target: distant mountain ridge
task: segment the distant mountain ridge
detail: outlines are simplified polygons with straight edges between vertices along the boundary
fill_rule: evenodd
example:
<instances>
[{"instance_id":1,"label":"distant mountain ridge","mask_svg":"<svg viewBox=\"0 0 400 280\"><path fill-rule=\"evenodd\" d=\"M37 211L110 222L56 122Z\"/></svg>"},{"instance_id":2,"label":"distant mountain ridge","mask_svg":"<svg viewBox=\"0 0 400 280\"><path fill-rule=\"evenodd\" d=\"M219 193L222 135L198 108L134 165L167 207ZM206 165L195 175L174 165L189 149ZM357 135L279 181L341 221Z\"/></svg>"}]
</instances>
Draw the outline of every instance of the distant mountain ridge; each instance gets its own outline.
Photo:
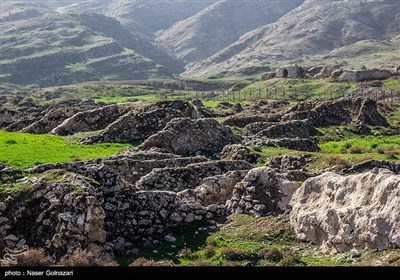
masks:
<instances>
[{"instance_id":1,"label":"distant mountain ridge","mask_svg":"<svg viewBox=\"0 0 400 280\"><path fill-rule=\"evenodd\" d=\"M44 86L96 80L146 79L156 77L171 77L178 74L189 77L213 78L257 75L284 64L295 63L309 65L323 64L339 65L343 67L359 67L364 64L375 67L393 67L400 61L400 0L293 0L289 1L259 0L247 1L225 0L218 1L208 0L186 1L176 0L154 1L134 0L130 1L70 0L60 1L46 0L5 2L1 4L0 23L2 44L0 51L0 83Z\"/></svg>"}]
</instances>

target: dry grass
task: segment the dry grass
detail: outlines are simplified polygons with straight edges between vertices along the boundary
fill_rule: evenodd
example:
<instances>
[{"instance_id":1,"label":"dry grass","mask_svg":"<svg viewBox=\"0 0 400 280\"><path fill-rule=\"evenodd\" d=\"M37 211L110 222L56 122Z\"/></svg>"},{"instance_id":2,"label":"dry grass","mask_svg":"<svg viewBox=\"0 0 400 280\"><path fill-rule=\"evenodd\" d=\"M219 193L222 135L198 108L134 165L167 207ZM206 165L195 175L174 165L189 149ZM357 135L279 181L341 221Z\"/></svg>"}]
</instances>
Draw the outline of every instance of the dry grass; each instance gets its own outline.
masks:
<instances>
[{"instance_id":1,"label":"dry grass","mask_svg":"<svg viewBox=\"0 0 400 280\"><path fill-rule=\"evenodd\" d=\"M18 266L47 266L51 265L51 262L49 258L46 254L44 250L45 249L29 249L28 251L21 255L16 257L17 258Z\"/></svg>"},{"instance_id":2,"label":"dry grass","mask_svg":"<svg viewBox=\"0 0 400 280\"><path fill-rule=\"evenodd\" d=\"M283 257L283 254L276 248L274 247L270 249L265 248L261 249L259 253L259 256L264 259L275 262L279 262Z\"/></svg>"},{"instance_id":3,"label":"dry grass","mask_svg":"<svg viewBox=\"0 0 400 280\"><path fill-rule=\"evenodd\" d=\"M221 250L221 256L229 260L242 260L247 258L248 256L247 252L242 249L238 248L224 247Z\"/></svg>"},{"instance_id":4,"label":"dry grass","mask_svg":"<svg viewBox=\"0 0 400 280\"><path fill-rule=\"evenodd\" d=\"M128 266L133 267L160 267L169 266L173 266L173 262L168 260L166 261L161 261L157 262L153 260L151 260L144 258L139 258L135 260Z\"/></svg>"},{"instance_id":5,"label":"dry grass","mask_svg":"<svg viewBox=\"0 0 400 280\"><path fill-rule=\"evenodd\" d=\"M342 170L348 168L349 168L353 165L352 164L348 159L344 159L340 157L335 156L331 156L327 158L327 161L329 165L334 166L337 171Z\"/></svg>"},{"instance_id":6,"label":"dry grass","mask_svg":"<svg viewBox=\"0 0 400 280\"><path fill-rule=\"evenodd\" d=\"M116 262L105 261L101 259L95 257L80 249L76 249L72 254L63 256L60 260L58 264L62 266L117 266Z\"/></svg>"}]
</instances>

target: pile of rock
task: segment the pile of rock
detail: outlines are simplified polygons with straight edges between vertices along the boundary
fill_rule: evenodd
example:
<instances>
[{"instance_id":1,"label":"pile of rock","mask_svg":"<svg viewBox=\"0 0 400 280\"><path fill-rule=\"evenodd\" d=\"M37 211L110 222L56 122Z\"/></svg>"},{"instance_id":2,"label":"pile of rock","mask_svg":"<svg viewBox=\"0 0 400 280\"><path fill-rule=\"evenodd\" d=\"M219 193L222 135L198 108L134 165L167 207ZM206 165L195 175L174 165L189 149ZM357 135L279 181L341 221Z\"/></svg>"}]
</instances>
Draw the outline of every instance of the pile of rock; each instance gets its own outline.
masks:
<instances>
[{"instance_id":1,"label":"pile of rock","mask_svg":"<svg viewBox=\"0 0 400 280\"><path fill-rule=\"evenodd\" d=\"M246 213L257 217L265 215L269 215L282 214L287 210L287 206L293 194L297 189L299 187L297 183L290 181L283 175L269 168L262 167L250 170L242 181L235 185L232 197L226 204L228 211L234 213Z\"/></svg>"},{"instance_id":2,"label":"pile of rock","mask_svg":"<svg viewBox=\"0 0 400 280\"><path fill-rule=\"evenodd\" d=\"M272 125L265 129L257 133L257 136L270 138L274 139L285 138L298 138L305 139L310 138L310 122L307 120L298 120L300 121L294 120L296 121L290 121L276 124Z\"/></svg>"},{"instance_id":3,"label":"pile of rock","mask_svg":"<svg viewBox=\"0 0 400 280\"><path fill-rule=\"evenodd\" d=\"M225 145L239 143L241 139L232 132L229 127L224 126L220 124L214 119L197 119L179 118L169 122L165 128L147 139L142 145L142 149L147 150L153 148L158 148L168 152L180 155L206 154L210 155L221 152L221 151Z\"/></svg>"},{"instance_id":4,"label":"pile of rock","mask_svg":"<svg viewBox=\"0 0 400 280\"><path fill-rule=\"evenodd\" d=\"M145 176L142 177L135 185L138 190L165 190L177 192L187 189L193 189L199 185L204 178L225 173L229 171L240 170L248 170L252 168L252 165L244 161L211 161L199 163L191 164L184 167L171 167L159 169L155 169Z\"/></svg>"},{"instance_id":5,"label":"pile of rock","mask_svg":"<svg viewBox=\"0 0 400 280\"><path fill-rule=\"evenodd\" d=\"M130 112L124 115L109 125L100 133L85 139L84 143L93 143L110 142L125 143L141 141L156 133L160 130L164 128L167 123L173 119L182 117L183 116L181 112L174 109L166 108L167 109L161 108L162 109L157 109L147 112Z\"/></svg>"},{"instance_id":6,"label":"pile of rock","mask_svg":"<svg viewBox=\"0 0 400 280\"><path fill-rule=\"evenodd\" d=\"M95 131L103 129L107 127L111 123L130 110L129 106L117 105L110 105L91 110L78 113L67 119L60 125L53 129L51 133L59 135L72 135L79 132Z\"/></svg>"},{"instance_id":7,"label":"pile of rock","mask_svg":"<svg viewBox=\"0 0 400 280\"><path fill-rule=\"evenodd\" d=\"M234 145L229 145L225 146L220 155L220 159L223 160L243 160L253 164L257 163L259 156L253 153L246 147L242 145L238 144L232 144Z\"/></svg>"},{"instance_id":8,"label":"pile of rock","mask_svg":"<svg viewBox=\"0 0 400 280\"><path fill-rule=\"evenodd\" d=\"M329 101L315 101L317 100L303 102L295 105L283 114L281 121L298 120L304 120L308 119L313 126L337 125L363 122L367 125L378 126L388 126L388 122L378 111L376 102L371 99L358 97L354 98L345 97L337 100Z\"/></svg>"},{"instance_id":9,"label":"pile of rock","mask_svg":"<svg viewBox=\"0 0 400 280\"><path fill-rule=\"evenodd\" d=\"M271 168L279 170L299 170L303 168L306 165L307 161L306 157L304 155L298 156L288 155L284 155L286 156L277 156L271 157L268 161L266 165Z\"/></svg>"}]
</instances>

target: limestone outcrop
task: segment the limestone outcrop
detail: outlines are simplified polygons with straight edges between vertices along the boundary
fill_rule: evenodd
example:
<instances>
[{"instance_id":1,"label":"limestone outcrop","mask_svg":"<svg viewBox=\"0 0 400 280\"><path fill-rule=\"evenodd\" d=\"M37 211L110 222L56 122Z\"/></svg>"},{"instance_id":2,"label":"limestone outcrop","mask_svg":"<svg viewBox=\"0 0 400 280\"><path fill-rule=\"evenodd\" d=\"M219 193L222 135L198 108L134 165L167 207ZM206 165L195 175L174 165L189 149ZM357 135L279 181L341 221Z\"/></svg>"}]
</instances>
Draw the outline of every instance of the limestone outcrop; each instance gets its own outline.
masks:
<instances>
[{"instance_id":1,"label":"limestone outcrop","mask_svg":"<svg viewBox=\"0 0 400 280\"><path fill-rule=\"evenodd\" d=\"M292 212L290 214L290 220L298 238L319 245L326 250L336 252L341 252L355 248L360 249L368 248L381 250L391 247L400 247L400 218L399 214L400 208L400 176L395 174L388 170L375 168L371 171L360 174L344 176L330 172L306 180L293 196L291 203Z\"/></svg>"}]
</instances>

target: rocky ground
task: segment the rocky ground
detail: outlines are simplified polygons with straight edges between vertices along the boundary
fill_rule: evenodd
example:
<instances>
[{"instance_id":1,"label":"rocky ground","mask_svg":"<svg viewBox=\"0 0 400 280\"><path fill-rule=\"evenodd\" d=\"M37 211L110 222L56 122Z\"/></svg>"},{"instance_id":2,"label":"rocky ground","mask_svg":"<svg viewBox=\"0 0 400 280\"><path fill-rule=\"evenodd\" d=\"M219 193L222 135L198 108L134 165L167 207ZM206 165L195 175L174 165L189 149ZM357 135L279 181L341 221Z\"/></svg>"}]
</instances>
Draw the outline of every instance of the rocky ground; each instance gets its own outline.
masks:
<instances>
[{"instance_id":1,"label":"rocky ground","mask_svg":"<svg viewBox=\"0 0 400 280\"><path fill-rule=\"evenodd\" d=\"M323 155L323 137L332 137L331 130L349 126L357 134L373 135L382 130L395 136L399 134L399 121L388 113L396 109L389 104L358 96L349 96L329 100L315 99L293 105L287 102L264 101L242 104L223 103L212 109L203 105L202 101L129 102L111 105L88 101L72 100L51 104L37 104L9 96L1 99L0 128L12 132L73 136L86 146L95 143L132 143L132 147L111 156L83 161L40 164L21 171L0 163L0 252L6 248L17 249L25 245L39 250L49 264L80 264L76 259L85 255L87 264L96 265L93 260L101 260L101 264L161 265L368 265L399 265L400 229L400 165L396 143L385 160L370 160L355 164L345 164L337 160L333 166L315 168L315 162L327 160ZM357 154L353 145L345 153Z\"/></svg>"}]
</instances>

